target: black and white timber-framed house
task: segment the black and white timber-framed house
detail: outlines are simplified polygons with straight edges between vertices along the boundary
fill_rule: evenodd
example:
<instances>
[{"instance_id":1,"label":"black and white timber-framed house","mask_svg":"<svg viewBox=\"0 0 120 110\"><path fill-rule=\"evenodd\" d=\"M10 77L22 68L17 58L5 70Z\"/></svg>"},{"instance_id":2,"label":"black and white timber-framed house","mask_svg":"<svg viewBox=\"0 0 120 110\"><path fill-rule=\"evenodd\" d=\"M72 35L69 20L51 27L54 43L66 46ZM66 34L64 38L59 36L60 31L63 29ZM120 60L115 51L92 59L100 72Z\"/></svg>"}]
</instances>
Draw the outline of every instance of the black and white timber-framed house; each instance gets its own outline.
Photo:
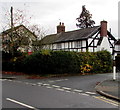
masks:
<instances>
[{"instance_id":1,"label":"black and white timber-framed house","mask_svg":"<svg viewBox=\"0 0 120 110\"><path fill-rule=\"evenodd\" d=\"M43 49L59 50L70 51L87 52L85 51L94 52L99 51L103 49L110 51L112 53L114 47L114 43L116 40L113 36L108 30L107 32L107 21L101 21L101 22L100 26L96 26L83 29L76 30L67 32L65 32L65 28L64 23L59 22L61 23L57 26L57 34L55 34L49 35L45 37L40 41L40 44L42 48Z\"/></svg>"}]
</instances>

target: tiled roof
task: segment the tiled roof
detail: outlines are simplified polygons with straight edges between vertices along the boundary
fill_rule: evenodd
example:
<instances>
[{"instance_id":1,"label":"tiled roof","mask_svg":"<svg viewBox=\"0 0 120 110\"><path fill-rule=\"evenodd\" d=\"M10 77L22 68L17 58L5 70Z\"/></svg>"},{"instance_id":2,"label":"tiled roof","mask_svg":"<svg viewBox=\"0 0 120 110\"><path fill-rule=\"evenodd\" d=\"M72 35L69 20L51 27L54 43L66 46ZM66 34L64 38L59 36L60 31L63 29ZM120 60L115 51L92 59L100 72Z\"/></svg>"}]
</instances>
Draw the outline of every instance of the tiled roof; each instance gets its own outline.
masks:
<instances>
[{"instance_id":1,"label":"tiled roof","mask_svg":"<svg viewBox=\"0 0 120 110\"><path fill-rule=\"evenodd\" d=\"M35 37L38 37L36 35L23 25L20 25L15 27L14 26L13 31L15 31L20 28L24 28L26 30ZM1 34L4 35L9 34L11 31L11 27L10 29L6 29L8 30L2 32Z\"/></svg>"},{"instance_id":2,"label":"tiled roof","mask_svg":"<svg viewBox=\"0 0 120 110\"><path fill-rule=\"evenodd\" d=\"M58 43L59 42L74 41L78 40L87 39L90 37L91 37L100 30L100 26L95 26L90 28L89 26L89 28L81 29L73 31L59 33L57 34L49 35L43 38L40 42L42 45L47 44Z\"/></svg>"}]
</instances>

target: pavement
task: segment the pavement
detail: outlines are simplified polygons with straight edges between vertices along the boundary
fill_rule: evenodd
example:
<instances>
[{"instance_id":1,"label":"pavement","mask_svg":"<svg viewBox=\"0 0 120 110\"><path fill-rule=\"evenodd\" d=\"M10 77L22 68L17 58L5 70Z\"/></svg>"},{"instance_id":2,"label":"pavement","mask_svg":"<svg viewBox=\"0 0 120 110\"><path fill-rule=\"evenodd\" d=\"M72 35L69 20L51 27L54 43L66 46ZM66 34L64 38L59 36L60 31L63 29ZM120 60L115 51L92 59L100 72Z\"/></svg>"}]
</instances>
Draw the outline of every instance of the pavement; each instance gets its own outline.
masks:
<instances>
[{"instance_id":1,"label":"pavement","mask_svg":"<svg viewBox=\"0 0 120 110\"><path fill-rule=\"evenodd\" d=\"M104 80L104 81L99 83L95 88L98 93L102 95L116 100L120 101L120 80L107 79L109 80Z\"/></svg>"}]
</instances>

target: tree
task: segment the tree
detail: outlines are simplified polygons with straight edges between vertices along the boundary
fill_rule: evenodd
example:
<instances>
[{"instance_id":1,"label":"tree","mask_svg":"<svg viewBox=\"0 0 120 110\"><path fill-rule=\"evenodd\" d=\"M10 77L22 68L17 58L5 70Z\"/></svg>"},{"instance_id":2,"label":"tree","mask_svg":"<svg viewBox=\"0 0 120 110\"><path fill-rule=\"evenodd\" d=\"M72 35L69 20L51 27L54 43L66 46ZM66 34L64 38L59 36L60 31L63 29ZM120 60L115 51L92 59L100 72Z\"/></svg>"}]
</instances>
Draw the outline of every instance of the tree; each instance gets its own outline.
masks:
<instances>
[{"instance_id":1,"label":"tree","mask_svg":"<svg viewBox=\"0 0 120 110\"><path fill-rule=\"evenodd\" d=\"M28 29L34 33L37 37L37 40L41 40L46 34L46 33L42 27L40 25L34 24L35 25L28 26Z\"/></svg>"},{"instance_id":2,"label":"tree","mask_svg":"<svg viewBox=\"0 0 120 110\"><path fill-rule=\"evenodd\" d=\"M91 13L87 10L86 9L84 4L82 7L82 11L79 17L75 19L78 21L78 24L75 25L80 28L84 28L93 27L93 26L95 23L95 21L91 20L92 16L92 14L89 14Z\"/></svg>"},{"instance_id":3,"label":"tree","mask_svg":"<svg viewBox=\"0 0 120 110\"><path fill-rule=\"evenodd\" d=\"M13 55L18 51L19 47L21 47L22 46L25 41L28 46L29 48L29 43L30 45L31 41L28 36L30 35L28 34L32 34L34 36L36 34L37 34L34 40L35 41L37 41L40 37L44 37L45 33L44 35L40 27L41 26L35 25L28 25L30 24L29 22L31 18L32 17L27 17L27 16L24 12L24 11L18 9L13 12L13 10L12 6L10 12L8 12L4 15L7 17L6 27L5 25L4 30L6 30L6 28L10 28L6 31L3 31L2 35L3 33L4 35L8 32L7 36L4 36L8 38L3 38L6 40L3 40L4 47L6 48L3 48L3 50L13 54L11 55ZM27 30L30 32L29 33L26 31ZM19 26L20 28L20 29L18 28ZM31 30L32 33L30 33ZM8 46L4 46L5 45L6 45Z\"/></svg>"}]
</instances>

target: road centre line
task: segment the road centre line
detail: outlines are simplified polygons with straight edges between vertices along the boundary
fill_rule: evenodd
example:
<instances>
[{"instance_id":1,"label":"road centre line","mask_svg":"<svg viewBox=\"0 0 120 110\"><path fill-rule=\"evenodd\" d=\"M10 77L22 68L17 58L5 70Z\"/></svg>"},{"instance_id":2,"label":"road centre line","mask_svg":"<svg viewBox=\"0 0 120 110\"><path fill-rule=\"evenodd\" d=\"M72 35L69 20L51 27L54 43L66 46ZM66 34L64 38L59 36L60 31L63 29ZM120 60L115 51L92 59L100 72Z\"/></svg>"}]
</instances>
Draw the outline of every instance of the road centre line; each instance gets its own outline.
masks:
<instances>
[{"instance_id":1,"label":"road centre line","mask_svg":"<svg viewBox=\"0 0 120 110\"><path fill-rule=\"evenodd\" d=\"M51 80L47 82L58 82L56 81L60 82L58 81L64 81L69 79L59 79L57 80Z\"/></svg>"},{"instance_id":2,"label":"road centre line","mask_svg":"<svg viewBox=\"0 0 120 110\"><path fill-rule=\"evenodd\" d=\"M9 80L7 81L11 81L13 80Z\"/></svg>"},{"instance_id":3,"label":"road centre line","mask_svg":"<svg viewBox=\"0 0 120 110\"><path fill-rule=\"evenodd\" d=\"M8 79L6 79L0 79L0 81L4 81Z\"/></svg>"},{"instance_id":4,"label":"road centre line","mask_svg":"<svg viewBox=\"0 0 120 110\"><path fill-rule=\"evenodd\" d=\"M49 86L51 84L41 84L44 86Z\"/></svg>"},{"instance_id":5,"label":"road centre line","mask_svg":"<svg viewBox=\"0 0 120 110\"><path fill-rule=\"evenodd\" d=\"M58 89L60 88L57 89L55 90L64 91L64 89Z\"/></svg>"},{"instance_id":6,"label":"road centre line","mask_svg":"<svg viewBox=\"0 0 120 110\"><path fill-rule=\"evenodd\" d=\"M54 87L59 88L60 86L55 85L51 85Z\"/></svg>"},{"instance_id":7,"label":"road centre line","mask_svg":"<svg viewBox=\"0 0 120 110\"><path fill-rule=\"evenodd\" d=\"M29 84L33 86L39 85L38 86L46 86L46 88L49 88L49 89L54 87L54 88L57 88L56 90L65 91L65 92L73 92L73 93L77 93L77 92L82 95L81 95L90 96L91 93L92 95L97 94L92 92L83 92L83 90L79 90L79 89L73 89L68 87L57 86L57 85L50 85L51 84L41 83L40 81L39 83L35 84L35 83L24 82L25 84ZM18 81L18 82L22 82L22 81ZM10 80L11 82L12 80ZM17 82L17 81L16 82Z\"/></svg>"},{"instance_id":8,"label":"road centre line","mask_svg":"<svg viewBox=\"0 0 120 110\"><path fill-rule=\"evenodd\" d=\"M44 84L40 82L39 82L36 84Z\"/></svg>"},{"instance_id":9,"label":"road centre line","mask_svg":"<svg viewBox=\"0 0 120 110\"><path fill-rule=\"evenodd\" d=\"M40 110L34 107L21 102L15 100L10 98L6 98L7 101L11 101L12 102L23 106L34 110Z\"/></svg>"},{"instance_id":10,"label":"road centre line","mask_svg":"<svg viewBox=\"0 0 120 110\"><path fill-rule=\"evenodd\" d=\"M59 82L60 81L64 81L62 80L54 80Z\"/></svg>"},{"instance_id":11,"label":"road centre line","mask_svg":"<svg viewBox=\"0 0 120 110\"><path fill-rule=\"evenodd\" d=\"M45 87L47 88L51 88L53 87L47 86Z\"/></svg>"},{"instance_id":12,"label":"road centre line","mask_svg":"<svg viewBox=\"0 0 120 110\"><path fill-rule=\"evenodd\" d=\"M81 95L90 96L88 94L82 93L78 93Z\"/></svg>"},{"instance_id":13,"label":"road centre line","mask_svg":"<svg viewBox=\"0 0 120 110\"><path fill-rule=\"evenodd\" d=\"M34 86L38 84L32 83L32 86Z\"/></svg>"},{"instance_id":14,"label":"road centre line","mask_svg":"<svg viewBox=\"0 0 120 110\"><path fill-rule=\"evenodd\" d=\"M67 80L69 79L65 79L63 80Z\"/></svg>"},{"instance_id":15,"label":"road centre line","mask_svg":"<svg viewBox=\"0 0 120 110\"><path fill-rule=\"evenodd\" d=\"M89 94L93 94L92 95L97 93L91 92L85 92L85 93Z\"/></svg>"},{"instance_id":16,"label":"road centre line","mask_svg":"<svg viewBox=\"0 0 120 110\"><path fill-rule=\"evenodd\" d=\"M72 91L77 92L82 92L84 90L75 89Z\"/></svg>"},{"instance_id":17,"label":"road centre line","mask_svg":"<svg viewBox=\"0 0 120 110\"><path fill-rule=\"evenodd\" d=\"M111 104L115 106L118 106L118 103L112 101L108 99L106 99L102 97L92 96L95 98L105 102Z\"/></svg>"},{"instance_id":18,"label":"road centre line","mask_svg":"<svg viewBox=\"0 0 120 110\"><path fill-rule=\"evenodd\" d=\"M65 87L61 87L66 90L71 90L71 88Z\"/></svg>"},{"instance_id":19,"label":"road centre line","mask_svg":"<svg viewBox=\"0 0 120 110\"><path fill-rule=\"evenodd\" d=\"M26 82L25 84L31 84L27 82Z\"/></svg>"}]
</instances>

